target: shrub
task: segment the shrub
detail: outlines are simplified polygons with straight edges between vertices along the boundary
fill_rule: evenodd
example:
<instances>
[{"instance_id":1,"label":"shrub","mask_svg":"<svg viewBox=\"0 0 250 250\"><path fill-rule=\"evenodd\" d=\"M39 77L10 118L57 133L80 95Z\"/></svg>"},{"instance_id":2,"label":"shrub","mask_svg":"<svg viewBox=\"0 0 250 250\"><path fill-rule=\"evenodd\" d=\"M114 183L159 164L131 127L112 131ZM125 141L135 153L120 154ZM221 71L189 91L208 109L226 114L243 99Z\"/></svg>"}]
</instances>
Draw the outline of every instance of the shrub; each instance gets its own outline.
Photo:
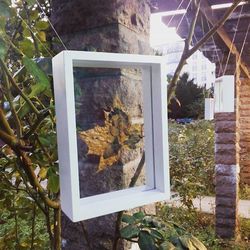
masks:
<instances>
[{"instance_id":1,"label":"shrub","mask_svg":"<svg viewBox=\"0 0 250 250\"><path fill-rule=\"evenodd\" d=\"M204 121L197 121L190 124L182 125L172 122L169 123L169 139L171 184L173 190L178 192L181 198L181 201L188 207L192 207L192 199L198 196L214 194L213 175L214 177L214 131L212 122Z\"/></svg>"}]
</instances>

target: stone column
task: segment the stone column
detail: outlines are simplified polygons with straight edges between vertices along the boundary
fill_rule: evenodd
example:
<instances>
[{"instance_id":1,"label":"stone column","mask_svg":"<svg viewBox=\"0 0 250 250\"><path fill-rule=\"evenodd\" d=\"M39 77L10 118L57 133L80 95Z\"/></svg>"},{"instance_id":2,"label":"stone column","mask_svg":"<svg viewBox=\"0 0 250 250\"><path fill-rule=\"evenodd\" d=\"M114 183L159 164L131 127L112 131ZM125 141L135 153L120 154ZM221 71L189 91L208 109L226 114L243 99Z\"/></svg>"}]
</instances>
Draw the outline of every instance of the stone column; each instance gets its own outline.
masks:
<instances>
[{"instance_id":1,"label":"stone column","mask_svg":"<svg viewBox=\"0 0 250 250\"><path fill-rule=\"evenodd\" d=\"M75 0L71 1L61 0L54 0L52 3L52 21L57 31L68 49L75 50L88 50L102 52L112 52L146 54L150 54L151 50L149 46L149 26L150 8L147 0L136 1L132 0ZM79 85L82 91L83 95L81 100L82 108L78 115L78 120L86 129L90 129L97 125L103 126L103 110L111 106L116 95L125 106L132 119L142 119L142 100L141 77L139 71L135 70L117 70L98 70L82 76L79 80ZM100 177L94 179L94 172L97 167L98 158L94 158L88 159L87 165L83 156L80 160L80 169L81 195L88 195L115 190L124 187L127 183L138 163L141 149L137 153L123 152L119 163L100 173ZM64 215L62 223L62 233L64 249L89 249L86 245L86 236L91 243L93 249L112 249L112 245L115 227L116 214L95 218L84 222L85 230L82 223L71 223ZM86 146L79 142L79 147L82 153L86 150ZM118 250L127 249L125 244L121 243ZM61 45L57 45L57 51L63 49Z\"/></svg>"},{"instance_id":2,"label":"stone column","mask_svg":"<svg viewBox=\"0 0 250 250\"><path fill-rule=\"evenodd\" d=\"M215 113L215 162L216 166L215 166L216 198L216 234L223 238L233 238L237 236L238 224L238 193L239 171L239 164L238 141L237 126L236 112L230 113Z\"/></svg>"},{"instance_id":3,"label":"stone column","mask_svg":"<svg viewBox=\"0 0 250 250\"><path fill-rule=\"evenodd\" d=\"M239 127L240 147L240 183L242 184L246 184L250 185L250 80L248 79L240 79L237 83L237 95L238 103L239 123Z\"/></svg>"}]
</instances>

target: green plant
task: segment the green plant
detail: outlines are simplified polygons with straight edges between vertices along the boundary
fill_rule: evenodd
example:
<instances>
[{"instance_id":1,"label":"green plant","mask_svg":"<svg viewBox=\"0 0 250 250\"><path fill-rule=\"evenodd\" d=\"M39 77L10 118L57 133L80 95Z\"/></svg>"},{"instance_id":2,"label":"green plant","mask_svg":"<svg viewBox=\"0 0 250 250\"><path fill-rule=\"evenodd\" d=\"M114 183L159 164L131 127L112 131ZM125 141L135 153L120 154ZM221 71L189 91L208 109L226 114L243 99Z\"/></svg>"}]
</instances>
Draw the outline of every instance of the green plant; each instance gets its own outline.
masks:
<instances>
[{"instance_id":1,"label":"green plant","mask_svg":"<svg viewBox=\"0 0 250 250\"><path fill-rule=\"evenodd\" d=\"M204 87L200 87L194 83L194 79L188 80L189 76L188 73L183 73L185 74L181 75L177 84L175 92L175 98L173 98L168 106L169 110L169 117L173 119L182 118L195 118L195 119L204 117L203 116L204 110L204 97L205 89Z\"/></svg>"},{"instance_id":2,"label":"green plant","mask_svg":"<svg viewBox=\"0 0 250 250\"><path fill-rule=\"evenodd\" d=\"M50 66L44 58L53 54L50 49L51 43L48 30L49 24L44 17L45 13L49 14L50 4L48 0L33 1L20 0L16 1L4 0L0 2L0 67L1 94L0 109L0 142L1 148L0 163L0 211L2 223L0 233L0 249L60 249L60 218L59 187L55 125L54 106L51 86L52 80L45 70Z\"/></svg>"},{"instance_id":3,"label":"green plant","mask_svg":"<svg viewBox=\"0 0 250 250\"><path fill-rule=\"evenodd\" d=\"M181 200L186 207L192 207L192 200L199 196L214 194L214 187L213 183L214 175L214 131L212 122L204 121L198 121L185 125L178 124L174 122L169 122L169 148L171 183L173 191L175 191L179 193Z\"/></svg>"},{"instance_id":4,"label":"green plant","mask_svg":"<svg viewBox=\"0 0 250 250\"><path fill-rule=\"evenodd\" d=\"M168 249L193 249L202 250L206 248L198 239L189 233L184 229L173 222L167 220L163 220L158 217L150 215L150 216L145 214L141 212L137 212L132 215L124 214L122 218L122 221L127 224L126 226L121 229L120 233L122 238L132 242L137 242L141 250L152 250L157 249L161 250Z\"/></svg>"},{"instance_id":5,"label":"green plant","mask_svg":"<svg viewBox=\"0 0 250 250\"><path fill-rule=\"evenodd\" d=\"M241 236L241 240L236 241L232 240L224 240L216 237L215 230L215 216L211 214L202 213L193 209L187 209L180 207L170 207L162 204L158 206L157 215L164 221L172 221L179 225L183 228L189 233L197 237L200 241L204 243L207 248L211 250L221 250L225 249L232 250L246 250L250 247L248 242L250 235L249 236L250 229L250 219L240 219L241 228L240 229Z\"/></svg>"}]
</instances>

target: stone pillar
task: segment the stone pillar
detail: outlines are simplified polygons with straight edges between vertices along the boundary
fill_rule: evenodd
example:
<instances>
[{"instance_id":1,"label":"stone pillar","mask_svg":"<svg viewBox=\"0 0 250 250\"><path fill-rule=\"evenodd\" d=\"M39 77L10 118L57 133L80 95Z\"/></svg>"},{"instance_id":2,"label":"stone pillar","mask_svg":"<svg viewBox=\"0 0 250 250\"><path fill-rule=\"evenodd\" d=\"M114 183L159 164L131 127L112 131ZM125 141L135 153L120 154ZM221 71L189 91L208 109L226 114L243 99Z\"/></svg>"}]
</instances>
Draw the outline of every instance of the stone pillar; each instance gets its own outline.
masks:
<instances>
[{"instance_id":1,"label":"stone pillar","mask_svg":"<svg viewBox=\"0 0 250 250\"><path fill-rule=\"evenodd\" d=\"M75 0L71 1L61 0L54 0L52 3L52 14L51 19L57 31L68 49L75 50L90 50L95 51L146 54L150 54L151 50L149 46L149 26L150 8L147 0L136 1L132 0ZM102 126L104 117L102 111L112 105L115 95L122 101L133 120L142 118L142 100L141 77L139 72L135 70L117 70L97 70L95 73L91 72L79 79L79 85L82 91L83 95L81 100L82 108L77 118L86 129L90 129L97 125ZM108 168L96 178L94 174L97 167L98 158L89 159L86 165L85 157L79 158L80 164L80 181L82 184L80 188L81 195L88 195L111 191L122 188L128 181L138 163L141 149L136 153L122 152L120 163ZM86 245L86 237L90 241L93 249L112 249L112 245L115 227L116 214L112 214L94 219L84 221L85 231L82 223L72 223L64 216L62 222L63 249L89 249ZM86 147L84 144L79 143L80 150L83 154ZM119 246L119 250L127 249L123 243ZM58 51L64 48L60 45L57 46Z\"/></svg>"},{"instance_id":2,"label":"stone pillar","mask_svg":"<svg viewBox=\"0 0 250 250\"><path fill-rule=\"evenodd\" d=\"M240 183L242 184L246 184L250 185L250 79L242 79L237 82L237 96L238 102L239 124L239 128L240 148Z\"/></svg>"},{"instance_id":3,"label":"stone pillar","mask_svg":"<svg viewBox=\"0 0 250 250\"><path fill-rule=\"evenodd\" d=\"M223 238L233 238L237 236L238 224L238 193L239 171L239 162L237 125L236 112L230 113L215 113L215 161L216 167L215 165L216 199L216 234Z\"/></svg>"}]
</instances>

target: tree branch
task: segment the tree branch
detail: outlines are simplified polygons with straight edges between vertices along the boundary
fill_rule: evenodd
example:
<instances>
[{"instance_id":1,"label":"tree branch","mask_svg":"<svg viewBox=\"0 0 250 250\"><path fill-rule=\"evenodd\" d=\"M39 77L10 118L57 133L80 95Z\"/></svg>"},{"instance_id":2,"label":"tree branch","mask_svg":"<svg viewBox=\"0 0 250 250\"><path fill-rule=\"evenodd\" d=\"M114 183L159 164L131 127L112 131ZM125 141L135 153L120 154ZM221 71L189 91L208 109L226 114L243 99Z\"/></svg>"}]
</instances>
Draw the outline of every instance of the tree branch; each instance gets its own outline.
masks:
<instances>
[{"instance_id":1,"label":"tree branch","mask_svg":"<svg viewBox=\"0 0 250 250\"><path fill-rule=\"evenodd\" d=\"M6 65L3 61L4 60L0 59L0 63L3 69L7 75L10 81L13 86L22 97L28 104L33 111L36 115L39 115L39 112L32 102L29 97L24 94L23 92L18 86L14 78L13 78Z\"/></svg>"},{"instance_id":2,"label":"tree branch","mask_svg":"<svg viewBox=\"0 0 250 250\"><path fill-rule=\"evenodd\" d=\"M183 52L179 63L176 69L173 77L170 84L169 83L168 91L167 95L168 103L169 104L171 100L174 95L179 77L184 65L186 64L186 54L188 53L190 44L191 44L192 38L194 33L195 27L197 20L200 8L200 0L197 7L194 18L192 21L191 28L190 28L188 36L186 40L185 39L185 44Z\"/></svg>"},{"instance_id":3,"label":"tree branch","mask_svg":"<svg viewBox=\"0 0 250 250\"><path fill-rule=\"evenodd\" d=\"M177 84L179 77L184 65L186 64L186 60L193 54L204 44L208 41L225 22L235 9L242 0L235 0L232 5L226 12L222 19L219 20L213 27L193 48L189 49L188 42L190 43L192 39L194 32L195 23L197 22L198 13L200 8L200 0L196 5L196 10L195 14L187 40L179 63L176 69L173 77L170 84L169 85L168 92L167 97L168 95L168 104L169 104L175 92Z\"/></svg>"},{"instance_id":4,"label":"tree branch","mask_svg":"<svg viewBox=\"0 0 250 250\"><path fill-rule=\"evenodd\" d=\"M186 58L190 57L193 54L204 44L215 34L219 27L220 28L225 23L228 18L233 12L237 7L242 0L235 0L230 8L228 8L228 9L224 15L213 27L192 49L191 48L186 56Z\"/></svg>"},{"instance_id":5,"label":"tree branch","mask_svg":"<svg viewBox=\"0 0 250 250\"><path fill-rule=\"evenodd\" d=\"M0 107L0 127L8 134L6 135L13 136L14 136L14 133L9 124L2 109Z\"/></svg>"}]
</instances>

